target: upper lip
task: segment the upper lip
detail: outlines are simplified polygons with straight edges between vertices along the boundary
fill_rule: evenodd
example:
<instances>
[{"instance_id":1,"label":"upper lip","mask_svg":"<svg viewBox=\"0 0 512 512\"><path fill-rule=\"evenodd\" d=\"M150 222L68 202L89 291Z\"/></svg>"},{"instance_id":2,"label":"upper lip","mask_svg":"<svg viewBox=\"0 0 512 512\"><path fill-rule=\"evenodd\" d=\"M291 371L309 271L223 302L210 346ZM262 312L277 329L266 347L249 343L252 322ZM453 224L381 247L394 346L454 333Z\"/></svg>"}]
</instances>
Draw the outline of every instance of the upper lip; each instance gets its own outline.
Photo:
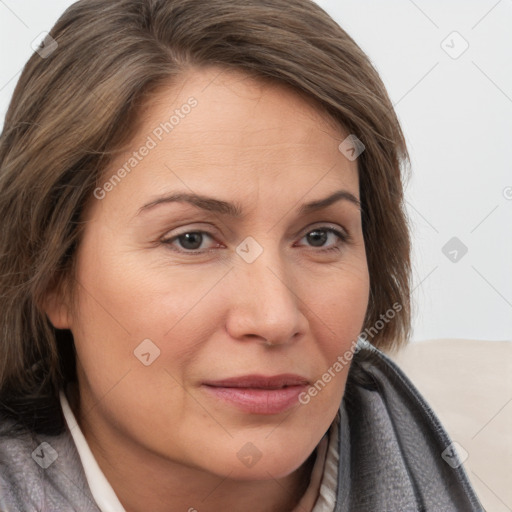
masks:
<instances>
[{"instance_id":1,"label":"upper lip","mask_svg":"<svg viewBox=\"0 0 512 512\"><path fill-rule=\"evenodd\" d=\"M209 386L214 387L244 388L267 389L278 389L289 386L308 385L308 380L301 376L293 374L281 374L279 375L270 376L254 375L249 375L213 381L206 381L202 384Z\"/></svg>"}]
</instances>

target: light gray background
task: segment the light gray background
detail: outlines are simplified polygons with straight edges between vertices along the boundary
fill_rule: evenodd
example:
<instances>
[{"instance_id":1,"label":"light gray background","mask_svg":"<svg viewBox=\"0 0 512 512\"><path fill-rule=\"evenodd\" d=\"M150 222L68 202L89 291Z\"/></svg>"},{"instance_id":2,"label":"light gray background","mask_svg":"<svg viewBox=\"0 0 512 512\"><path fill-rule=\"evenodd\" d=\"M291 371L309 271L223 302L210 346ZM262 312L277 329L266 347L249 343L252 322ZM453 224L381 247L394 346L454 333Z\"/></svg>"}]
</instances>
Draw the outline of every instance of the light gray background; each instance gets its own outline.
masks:
<instances>
[{"instance_id":1,"label":"light gray background","mask_svg":"<svg viewBox=\"0 0 512 512\"><path fill-rule=\"evenodd\" d=\"M449 1L388 0L384 2L353 0L317 0L355 40L370 57L387 87L403 127L412 159L412 178L407 186L406 195L413 233L414 261L415 340L438 338L465 338L491 340L512 340L512 30L512 0ZM31 44L43 31L47 31L72 1L0 0L0 126L23 65L32 52ZM454 236L469 249L464 256L458 246L442 249Z\"/></svg>"}]
</instances>

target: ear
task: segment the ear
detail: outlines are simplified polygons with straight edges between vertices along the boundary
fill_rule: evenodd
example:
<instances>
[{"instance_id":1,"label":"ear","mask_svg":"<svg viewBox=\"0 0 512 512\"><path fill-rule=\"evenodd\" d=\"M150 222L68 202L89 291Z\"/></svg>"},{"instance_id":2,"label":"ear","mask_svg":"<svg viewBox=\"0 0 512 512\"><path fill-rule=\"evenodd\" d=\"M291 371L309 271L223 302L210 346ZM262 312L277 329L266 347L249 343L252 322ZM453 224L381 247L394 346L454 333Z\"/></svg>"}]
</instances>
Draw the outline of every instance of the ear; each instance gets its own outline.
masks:
<instances>
[{"instance_id":1,"label":"ear","mask_svg":"<svg viewBox=\"0 0 512 512\"><path fill-rule=\"evenodd\" d=\"M53 326L57 329L71 329L71 316L69 312L69 308L66 300L63 294L53 290L46 295L43 305L43 309Z\"/></svg>"}]
</instances>

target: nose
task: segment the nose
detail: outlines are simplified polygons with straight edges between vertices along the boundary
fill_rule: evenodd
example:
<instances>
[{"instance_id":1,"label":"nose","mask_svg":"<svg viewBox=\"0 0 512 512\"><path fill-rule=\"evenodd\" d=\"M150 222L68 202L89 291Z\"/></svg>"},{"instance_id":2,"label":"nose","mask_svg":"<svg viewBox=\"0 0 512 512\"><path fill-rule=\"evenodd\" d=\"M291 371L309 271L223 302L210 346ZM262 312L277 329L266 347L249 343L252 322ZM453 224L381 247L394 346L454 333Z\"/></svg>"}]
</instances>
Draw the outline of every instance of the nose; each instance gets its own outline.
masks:
<instances>
[{"instance_id":1,"label":"nose","mask_svg":"<svg viewBox=\"0 0 512 512\"><path fill-rule=\"evenodd\" d=\"M282 262L277 250L273 252L267 249L253 262L237 261L236 267L231 274L231 290L226 329L233 338L241 341L253 340L266 345L284 345L293 343L300 339L305 333L308 325L307 318L303 315L304 302L295 289L296 281L291 269Z\"/></svg>"}]
</instances>

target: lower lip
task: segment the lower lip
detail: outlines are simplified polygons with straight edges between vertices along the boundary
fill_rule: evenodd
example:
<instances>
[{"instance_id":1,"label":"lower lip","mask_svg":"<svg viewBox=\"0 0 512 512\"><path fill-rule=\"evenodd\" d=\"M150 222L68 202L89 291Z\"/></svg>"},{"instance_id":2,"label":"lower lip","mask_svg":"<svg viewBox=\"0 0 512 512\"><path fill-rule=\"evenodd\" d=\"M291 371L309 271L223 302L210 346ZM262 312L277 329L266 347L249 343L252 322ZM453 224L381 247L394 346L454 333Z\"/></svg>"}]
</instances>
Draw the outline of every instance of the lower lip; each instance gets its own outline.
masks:
<instances>
[{"instance_id":1,"label":"lower lip","mask_svg":"<svg viewBox=\"0 0 512 512\"><path fill-rule=\"evenodd\" d=\"M281 413L298 403L298 397L307 387L303 385L298 385L275 389L238 388L228 387L215 387L206 385L202 387L209 393L213 395L217 398L232 404L247 413L266 415L277 414Z\"/></svg>"}]
</instances>

